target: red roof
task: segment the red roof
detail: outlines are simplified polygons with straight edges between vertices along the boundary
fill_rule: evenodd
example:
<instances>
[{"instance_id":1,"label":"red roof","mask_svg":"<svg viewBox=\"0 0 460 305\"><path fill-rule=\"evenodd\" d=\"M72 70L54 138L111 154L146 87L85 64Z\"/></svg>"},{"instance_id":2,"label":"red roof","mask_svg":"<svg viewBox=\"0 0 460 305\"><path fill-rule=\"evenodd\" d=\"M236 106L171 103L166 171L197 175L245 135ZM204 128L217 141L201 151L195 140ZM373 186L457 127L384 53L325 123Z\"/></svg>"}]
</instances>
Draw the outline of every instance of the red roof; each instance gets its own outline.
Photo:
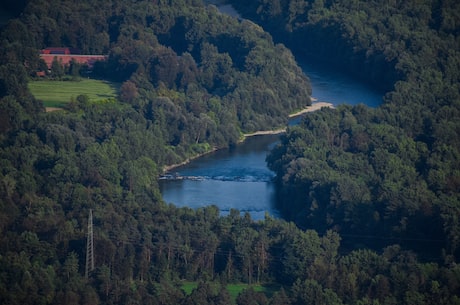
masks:
<instances>
[{"instance_id":1,"label":"red roof","mask_svg":"<svg viewBox=\"0 0 460 305\"><path fill-rule=\"evenodd\" d=\"M78 55L72 54L68 55L48 54L40 54L40 57L44 60L50 70L54 58L57 58L58 61L62 63L62 65L69 65L72 59L74 59L77 63L81 64L85 64L92 68L95 62L98 61L104 61L108 58L107 57L106 55Z\"/></svg>"},{"instance_id":2,"label":"red roof","mask_svg":"<svg viewBox=\"0 0 460 305\"><path fill-rule=\"evenodd\" d=\"M70 48L64 47L66 48L60 47L52 47L44 49L41 52L41 54L56 54L63 55L76 54L80 54L80 52L78 49Z\"/></svg>"}]
</instances>

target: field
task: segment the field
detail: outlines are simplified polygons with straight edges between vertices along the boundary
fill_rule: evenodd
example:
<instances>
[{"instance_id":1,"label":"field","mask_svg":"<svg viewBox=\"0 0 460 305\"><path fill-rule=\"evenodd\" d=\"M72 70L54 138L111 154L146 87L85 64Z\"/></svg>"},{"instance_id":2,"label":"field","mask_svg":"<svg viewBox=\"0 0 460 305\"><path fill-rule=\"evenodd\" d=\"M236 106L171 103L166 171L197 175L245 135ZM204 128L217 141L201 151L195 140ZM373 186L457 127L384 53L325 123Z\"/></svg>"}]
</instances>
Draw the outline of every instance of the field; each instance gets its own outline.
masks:
<instances>
[{"instance_id":1,"label":"field","mask_svg":"<svg viewBox=\"0 0 460 305\"><path fill-rule=\"evenodd\" d=\"M95 102L101 101L110 98L116 98L118 89L118 85L106 81L91 79L83 79L76 81L59 81L49 80L29 81L29 88L32 94L39 100L43 101L45 107L57 108L61 107L75 98L80 95L86 95L90 101Z\"/></svg>"},{"instance_id":2,"label":"field","mask_svg":"<svg viewBox=\"0 0 460 305\"><path fill-rule=\"evenodd\" d=\"M255 290L253 291L264 292L267 296L271 297L274 293L280 289L280 287L271 285L261 285L259 284L255 285L251 285L241 283L237 284L227 284L226 287L233 301L235 301L237 297L242 291L251 287ZM184 282L182 286L182 290L187 294L189 294L198 286L198 282Z\"/></svg>"}]
</instances>

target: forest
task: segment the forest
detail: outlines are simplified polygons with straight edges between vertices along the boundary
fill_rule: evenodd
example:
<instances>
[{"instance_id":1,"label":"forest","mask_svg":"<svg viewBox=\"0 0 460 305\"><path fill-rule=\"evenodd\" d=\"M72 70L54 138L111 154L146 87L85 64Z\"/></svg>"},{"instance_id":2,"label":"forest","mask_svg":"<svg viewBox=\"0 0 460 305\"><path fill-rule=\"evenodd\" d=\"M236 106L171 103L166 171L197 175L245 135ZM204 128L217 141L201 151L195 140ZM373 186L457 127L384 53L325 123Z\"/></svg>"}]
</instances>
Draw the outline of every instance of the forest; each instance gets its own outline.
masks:
<instances>
[{"instance_id":1,"label":"forest","mask_svg":"<svg viewBox=\"0 0 460 305\"><path fill-rule=\"evenodd\" d=\"M221 14L216 7L197 0L154 1L106 0L26 0L5 2L1 5L16 17L1 23L0 44L0 304L9 304L337 304L460 304L460 158L460 5L453 0L393 1L288 0L228 1L241 13L242 19ZM199 209L180 208L164 203L157 182L164 167L215 149L236 145L244 133L285 127L289 114L311 104L311 86L292 53L312 56L388 92L381 107L346 106L309 113L299 125L290 127L266 160L275 174L283 219L252 220L250 215L232 209L228 216L221 216L215 205ZM28 90L29 80L58 82L89 77L121 84L117 98L94 102L83 93L69 100L61 110L50 112ZM86 54L107 54L109 60L97 63L92 71L73 62L70 66L61 66L57 61L49 71L38 55L45 47L72 47ZM88 221L90 210L93 216L95 266L86 272ZM226 285L244 283L248 288L231 297ZM186 293L184 284L192 282L197 286ZM272 288L266 292L257 290L262 284ZM45 70L47 75L41 79L36 72Z\"/></svg>"},{"instance_id":2,"label":"forest","mask_svg":"<svg viewBox=\"0 0 460 305\"><path fill-rule=\"evenodd\" d=\"M324 32L341 32L342 42L327 40L321 45L316 43L319 49L342 50L342 55L329 53L334 62L341 61L356 67L355 60L366 61L370 65L355 72L370 75L366 71L370 68L383 85L399 74L393 90L386 94L384 104L375 110L359 105L355 107L342 106L333 111L311 114L300 125L292 129L268 158L269 164L276 172L283 191L294 196L280 196L287 200L283 207L291 220L296 220L303 227L313 227L321 231L333 228L344 234L357 234L363 230L391 242L401 239L410 244L412 238L416 247L426 240L443 244L427 244L421 247L436 249L458 258L459 250L457 229L459 178L459 76L458 19L454 12L459 5L445 1L394 5L381 5L380 10L368 3L334 3L321 6L316 1L308 10L308 20L303 25L297 21L303 14L284 9L279 15L273 11L277 1L268 2L256 8L261 22L268 19L266 15L277 15L267 24L267 28L275 27L272 23L286 22L285 31L300 35L306 35L319 25ZM375 35L376 30L388 27L388 31ZM417 35L410 31L411 27L417 29ZM353 44L353 49L347 49L347 44ZM349 14L358 8L358 13ZM318 19L318 14L327 17Z\"/></svg>"}]
</instances>

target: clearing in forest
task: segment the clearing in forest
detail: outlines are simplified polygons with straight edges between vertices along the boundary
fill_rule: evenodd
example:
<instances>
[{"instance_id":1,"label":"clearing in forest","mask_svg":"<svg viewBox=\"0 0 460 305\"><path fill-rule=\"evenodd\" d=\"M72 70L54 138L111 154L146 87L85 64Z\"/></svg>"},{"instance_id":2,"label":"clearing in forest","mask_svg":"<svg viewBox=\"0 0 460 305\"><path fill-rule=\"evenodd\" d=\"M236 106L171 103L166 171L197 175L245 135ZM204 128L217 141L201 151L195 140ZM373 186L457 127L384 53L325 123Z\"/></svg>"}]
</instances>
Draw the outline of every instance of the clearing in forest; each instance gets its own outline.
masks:
<instances>
[{"instance_id":1,"label":"clearing in forest","mask_svg":"<svg viewBox=\"0 0 460 305\"><path fill-rule=\"evenodd\" d=\"M281 287L275 284L270 284L266 285L256 284L251 285L242 283L234 283L232 284L226 284L226 288L230 295L230 296L234 302L238 295L246 289L252 288L257 292L261 292L265 293L268 297L272 297L275 292L279 291ZM188 295L192 293L192 291L198 287L198 282L189 282L187 281L182 284L182 290ZM210 283L211 287L215 289L217 287L215 283Z\"/></svg>"},{"instance_id":2,"label":"clearing in forest","mask_svg":"<svg viewBox=\"0 0 460 305\"><path fill-rule=\"evenodd\" d=\"M82 79L74 81L41 80L33 81L29 81L29 89L36 99L43 101L46 108L60 108L73 99L80 95L84 95L88 97L89 101L94 102L101 102L112 98L116 98L119 87L117 84L102 80L90 79Z\"/></svg>"}]
</instances>

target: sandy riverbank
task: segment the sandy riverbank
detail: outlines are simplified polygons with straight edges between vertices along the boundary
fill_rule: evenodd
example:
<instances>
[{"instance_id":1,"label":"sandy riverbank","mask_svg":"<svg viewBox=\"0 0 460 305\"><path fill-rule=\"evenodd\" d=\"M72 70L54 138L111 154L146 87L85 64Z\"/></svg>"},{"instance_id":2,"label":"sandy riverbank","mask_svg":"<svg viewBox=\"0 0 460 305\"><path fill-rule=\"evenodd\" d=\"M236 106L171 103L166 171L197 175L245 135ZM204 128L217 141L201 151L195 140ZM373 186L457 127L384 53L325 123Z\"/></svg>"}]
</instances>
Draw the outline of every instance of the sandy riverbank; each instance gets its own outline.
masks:
<instances>
[{"instance_id":1,"label":"sandy riverbank","mask_svg":"<svg viewBox=\"0 0 460 305\"><path fill-rule=\"evenodd\" d=\"M253 136L264 135L274 135L284 133L286 130L286 128L281 128L283 129L271 130L259 131L251 133L244 134L243 136L244 138ZM244 142L244 139L243 140Z\"/></svg>"},{"instance_id":2,"label":"sandy riverbank","mask_svg":"<svg viewBox=\"0 0 460 305\"><path fill-rule=\"evenodd\" d=\"M306 113L313 112L319 110L324 107L333 108L335 107L332 103L324 102L313 102L311 106L306 107L306 108L294 113L289 115L289 118L297 117ZM271 130L259 131L251 133L244 134L244 138L248 137L260 135L273 135L283 133L286 131L286 127L281 129Z\"/></svg>"},{"instance_id":3,"label":"sandy riverbank","mask_svg":"<svg viewBox=\"0 0 460 305\"><path fill-rule=\"evenodd\" d=\"M297 112L290 115L289 116L290 118L298 116L309 112L313 112L319 110L324 107L330 108L334 108L334 106L332 103L326 102L313 102L311 106L309 106L302 110Z\"/></svg>"},{"instance_id":4,"label":"sandy riverbank","mask_svg":"<svg viewBox=\"0 0 460 305\"><path fill-rule=\"evenodd\" d=\"M313 102L311 106L309 106L302 110L288 116L291 118L307 113L312 112L319 110L324 107L334 108L333 103L323 102ZM215 148L209 151L190 158L178 164L175 164L163 167L163 173L167 173L173 169L187 164L193 160L200 157L210 153L215 152L219 148ZM280 134L286 132L286 127L281 129L271 130L259 131L251 133L245 134L240 142L243 142L245 138L253 136L262 135L273 135ZM312 98L312 100L316 100Z\"/></svg>"},{"instance_id":5,"label":"sandy riverbank","mask_svg":"<svg viewBox=\"0 0 460 305\"><path fill-rule=\"evenodd\" d=\"M197 155L186 159L186 160L180 163L169 165L164 166L163 169L162 174L164 174L170 172L172 169L185 165L198 158L214 152L220 149L218 148L214 148L208 151Z\"/></svg>"}]
</instances>

